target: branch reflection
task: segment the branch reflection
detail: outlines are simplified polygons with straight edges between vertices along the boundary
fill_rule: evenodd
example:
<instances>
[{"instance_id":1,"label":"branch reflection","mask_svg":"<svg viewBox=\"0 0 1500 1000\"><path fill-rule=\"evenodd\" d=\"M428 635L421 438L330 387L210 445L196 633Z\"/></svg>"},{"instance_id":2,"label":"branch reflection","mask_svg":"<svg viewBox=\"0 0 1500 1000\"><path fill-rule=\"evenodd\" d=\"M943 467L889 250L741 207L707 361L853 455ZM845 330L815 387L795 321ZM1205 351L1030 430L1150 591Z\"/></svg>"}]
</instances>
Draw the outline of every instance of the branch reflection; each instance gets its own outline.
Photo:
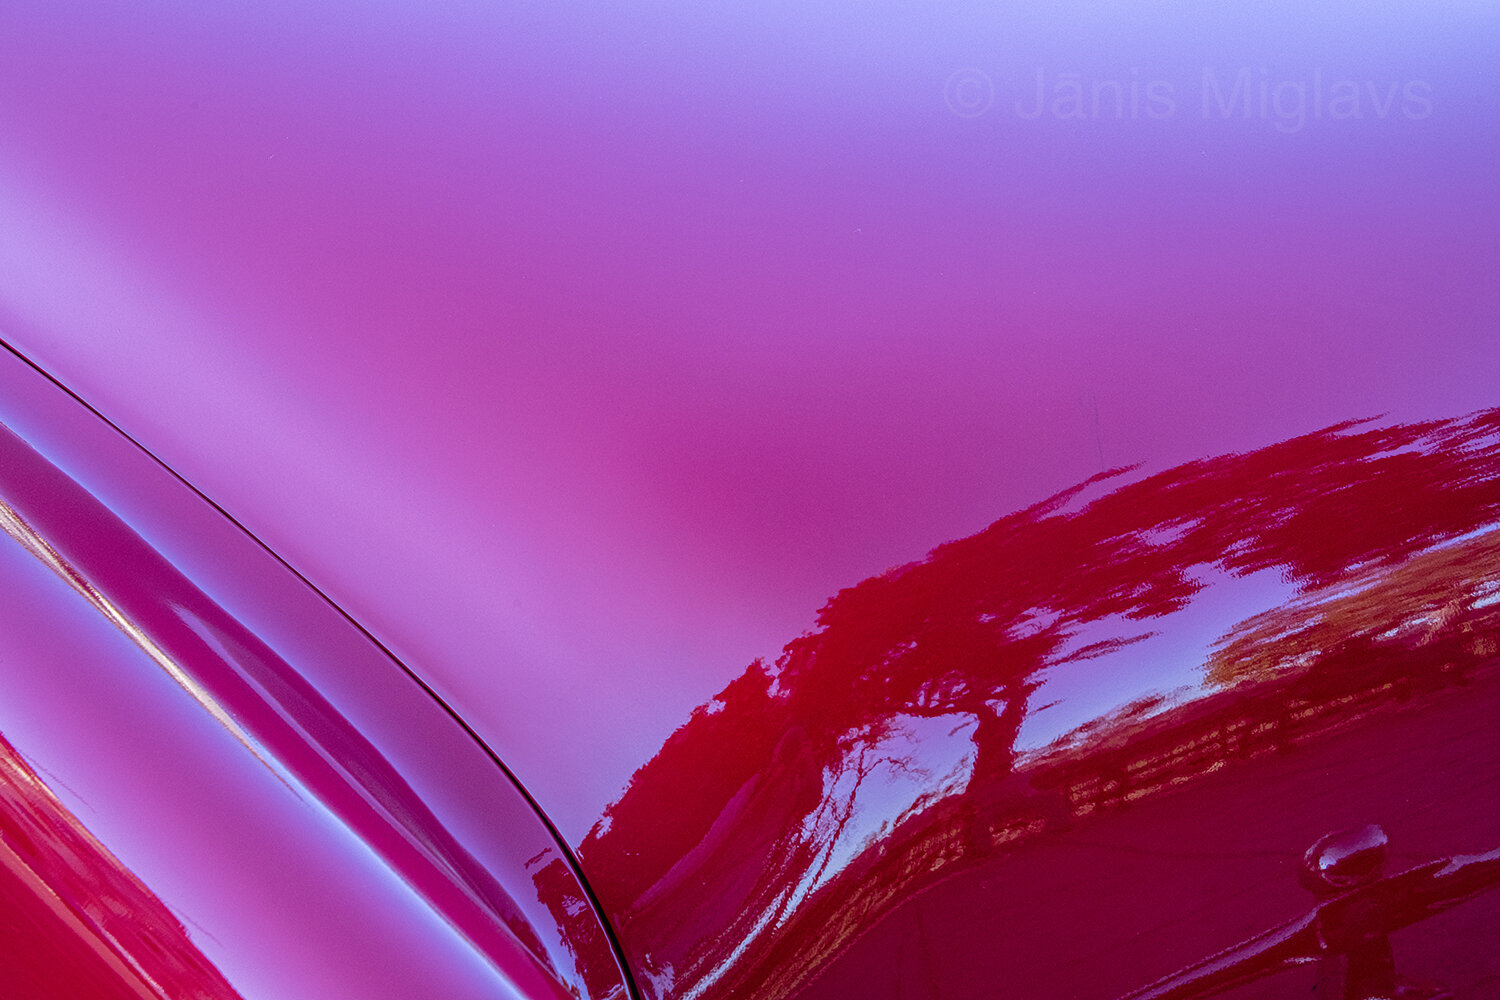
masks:
<instances>
[{"instance_id":1,"label":"branch reflection","mask_svg":"<svg viewBox=\"0 0 1500 1000\"><path fill-rule=\"evenodd\" d=\"M835 595L818 613L815 630L791 640L773 664L757 660L684 723L630 782L580 846L584 867L650 991L683 996L792 996L822 964L897 904L948 872L1264 754L1283 753L1448 687L1472 683L1497 650L1500 596L1500 409L1456 419L1391 425L1352 421L1254 451L1195 461L1149 477L1116 469ZM1201 593L1206 572L1242 576L1270 569L1296 587L1295 598L1239 622L1214 644L1196 689L1173 696L1150 691L1039 748L1024 752L1017 740L1050 669L1086 662L1104 678L1113 654L1162 630ZM968 730L972 742L966 772L944 778L925 774L921 735L937 719ZM871 792L873 778L896 773L924 784L916 803L892 808Z\"/></svg>"}]
</instances>

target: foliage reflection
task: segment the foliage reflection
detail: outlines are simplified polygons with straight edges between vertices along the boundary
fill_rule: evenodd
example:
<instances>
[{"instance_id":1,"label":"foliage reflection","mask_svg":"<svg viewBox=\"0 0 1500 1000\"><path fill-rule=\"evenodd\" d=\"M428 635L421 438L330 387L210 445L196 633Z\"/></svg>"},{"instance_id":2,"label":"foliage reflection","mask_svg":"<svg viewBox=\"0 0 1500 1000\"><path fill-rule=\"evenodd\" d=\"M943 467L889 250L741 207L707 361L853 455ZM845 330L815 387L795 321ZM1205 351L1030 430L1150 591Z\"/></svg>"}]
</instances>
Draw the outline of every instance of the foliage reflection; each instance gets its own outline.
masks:
<instances>
[{"instance_id":1,"label":"foliage reflection","mask_svg":"<svg viewBox=\"0 0 1500 1000\"><path fill-rule=\"evenodd\" d=\"M790 996L820 964L888 910L955 864L973 862L1127 802L1166 792L1262 752L1290 752L1323 732L1447 686L1468 683L1495 649L1500 593L1500 409L1459 418L1388 426L1353 421L1254 451L1194 461L1147 478L1116 469L835 595L818 613L816 629L789 642L774 664L757 661L689 718L632 780L580 847L583 864L649 989L684 995ZM1153 634L1151 625L1190 605L1209 571L1239 576L1270 569L1297 586L1295 598L1238 623L1213 646L1201 688L1185 699L1150 692L1036 751L1022 754L1017 737L1050 668L1093 660L1105 671L1109 654ZM910 720L945 719L969 726L973 743L967 775L884 820L879 836L852 843L861 790L875 772L914 766L900 751Z\"/></svg>"}]
</instances>

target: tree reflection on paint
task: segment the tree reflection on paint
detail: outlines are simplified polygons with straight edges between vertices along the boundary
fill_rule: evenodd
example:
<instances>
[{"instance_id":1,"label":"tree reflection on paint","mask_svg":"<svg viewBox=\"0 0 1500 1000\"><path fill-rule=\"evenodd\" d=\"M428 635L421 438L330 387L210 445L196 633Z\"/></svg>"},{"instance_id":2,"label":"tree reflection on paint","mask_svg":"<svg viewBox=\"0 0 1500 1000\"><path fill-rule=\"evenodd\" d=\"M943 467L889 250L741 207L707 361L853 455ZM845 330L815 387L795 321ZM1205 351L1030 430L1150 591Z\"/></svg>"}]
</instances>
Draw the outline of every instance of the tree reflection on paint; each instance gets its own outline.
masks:
<instances>
[{"instance_id":1,"label":"tree reflection on paint","mask_svg":"<svg viewBox=\"0 0 1500 1000\"><path fill-rule=\"evenodd\" d=\"M815 630L790 641L774 664L757 661L688 719L637 774L581 845L581 860L649 990L785 997L852 934L929 881L934 871L1087 817L1111 805L1171 790L1234 759L1281 750L1384 703L1466 679L1493 650L1500 558L1500 410L1462 418L1388 426L1353 421L1247 453L1195 461L1147 478L1116 469L835 595L819 612ZM1152 634L1147 623L1188 606L1207 567L1238 576L1273 568L1299 587L1295 599L1239 624L1220 640L1204 668L1208 685L1186 704L1148 695L1021 760L1016 740L1049 667L1097 658ZM926 717L972 722L973 759L965 782L889 820L874 843L848 844L860 789L873 773L914 766L900 751L902 721ZM1100 639L1101 628L1119 622L1143 624Z\"/></svg>"}]
</instances>

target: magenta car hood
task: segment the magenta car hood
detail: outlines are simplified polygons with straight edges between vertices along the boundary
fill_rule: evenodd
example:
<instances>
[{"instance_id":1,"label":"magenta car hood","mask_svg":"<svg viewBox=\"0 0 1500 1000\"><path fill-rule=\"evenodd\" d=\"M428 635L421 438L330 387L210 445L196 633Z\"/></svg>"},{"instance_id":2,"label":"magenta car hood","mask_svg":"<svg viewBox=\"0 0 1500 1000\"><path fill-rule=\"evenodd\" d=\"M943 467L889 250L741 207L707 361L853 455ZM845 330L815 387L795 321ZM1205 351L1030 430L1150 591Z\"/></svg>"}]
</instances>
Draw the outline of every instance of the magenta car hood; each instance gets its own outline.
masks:
<instances>
[{"instance_id":1,"label":"magenta car hood","mask_svg":"<svg viewBox=\"0 0 1500 1000\"><path fill-rule=\"evenodd\" d=\"M576 849L647 995L982 995L987 976L1013 976L1026 997L1118 996L1310 911L1317 899L1247 857L1293 857L1333 830L1383 822L1400 857L1416 862L1500 848L1500 813L1458 809L1448 841L1408 817L1407 792L1318 810L1312 785L1210 795L1229 764L1129 785L1142 768L1099 751L1242 727L1271 744L1331 746L1316 705L1397 681L1285 693L1343 642L1390 645L1457 619L1478 636L1494 559L1500 354L1499 13L1490 5L876 3L786 4L5 4L0 22L0 335L219 505L371 633L475 728ZM1184 859L1234 841L1205 899L1266 898L1131 953L1146 890L1077 885L1082 862L1186 898ZM982 854L1029 851L1026 881L1000 867L919 891L978 839ZM1202 797L1201 823L1168 849L1153 802ZM1001 896L1038 932L1010 938L974 918ZM1269 706L1290 700L1307 728L1278 736ZM864 980L834 958L878 941ZM1127 870L1160 848L1174 859L1170 875ZM1079 863L1068 838L1115 845ZM927 960L890 941L939 941ZM1242 768L1290 767L1274 750ZM1096 939L1080 960L1058 940Z\"/></svg>"}]
</instances>

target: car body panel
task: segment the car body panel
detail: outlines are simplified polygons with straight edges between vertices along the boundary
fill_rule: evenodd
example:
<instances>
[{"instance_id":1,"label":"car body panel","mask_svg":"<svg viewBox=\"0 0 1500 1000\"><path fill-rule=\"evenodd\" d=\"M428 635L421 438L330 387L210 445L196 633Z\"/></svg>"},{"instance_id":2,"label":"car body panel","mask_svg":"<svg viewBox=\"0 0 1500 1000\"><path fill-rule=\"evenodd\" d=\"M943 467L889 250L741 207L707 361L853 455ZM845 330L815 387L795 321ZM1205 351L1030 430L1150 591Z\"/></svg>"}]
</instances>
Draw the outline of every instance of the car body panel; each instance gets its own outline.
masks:
<instances>
[{"instance_id":1,"label":"car body panel","mask_svg":"<svg viewBox=\"0 0 1500 1000\"><path fill-rule=\"evenodd\" d=\"M0 171L0 334L202 491L360 623L491 745L578 853L647 995L985 995L1000 978L1037 996L1120 996L1305 915L1316 903L1292 870L1324 834L1381 823L1393 845L1388 871L1494 849L1484 708L1491 431L1498 369L1497 13L1488 5L914 4L880 0L738 9L700 4L223 5L10 4L1 15L0 120L10 141ZM1421 946L1452 989L1485 980L1463 944ZM1336 647L1376 639L1369 668L1320 684ZM993 660L999 634L1031 668L963 677L950 664ZM1485 926L1480 898L1400 933L1437 939L1437 920ZM1443 601L1417 584L1428 575L1457 590ZM1175 761L1161 749L1178 738L1201 749Z\"/></svg>"},{"instance_id":2,"label":"car body panel","mask_svg":"<svg viewBox=\"0 0 1500 1000\"><path fill-rule=\"evenodd\" d=\"M61 388L8 352L0 360L0 525L5 531L4 705L0 713L8 780L5 817L7 871L65 920L80 921L92 951L136 976L149 996L406 996L431 988L456 996L625 996L620 970L567 851L481 744L362 632L232 522Z\"/></svg>"}]
</instances>

